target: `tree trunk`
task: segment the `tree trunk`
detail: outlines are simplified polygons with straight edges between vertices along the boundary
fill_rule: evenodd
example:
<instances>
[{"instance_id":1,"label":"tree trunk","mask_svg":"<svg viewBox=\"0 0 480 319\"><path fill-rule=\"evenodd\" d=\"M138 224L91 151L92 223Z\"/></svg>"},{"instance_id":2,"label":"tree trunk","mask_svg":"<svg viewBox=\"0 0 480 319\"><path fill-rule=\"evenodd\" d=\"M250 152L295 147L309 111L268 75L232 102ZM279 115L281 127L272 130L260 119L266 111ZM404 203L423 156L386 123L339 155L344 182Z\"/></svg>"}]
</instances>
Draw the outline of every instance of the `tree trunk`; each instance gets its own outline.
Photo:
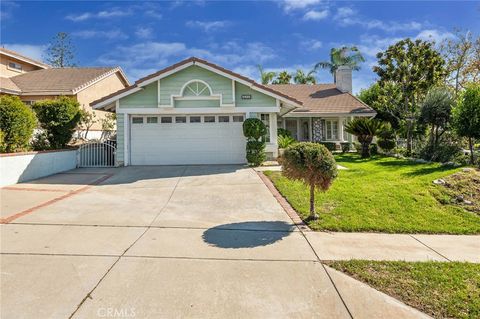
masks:
<instances>
[{"instance_id":1,"label":"tree trunk","mask_svg":"<svg viewBox=\"0 0 480 319\"><path fill-rule=\"evenodd\" d=\"M315 212L315 186L316 185L312 184L310 186L310 219L314 220L318 219L318 215Z\"/></svg>"},{"instance_id":2,"label":"tree trunk","mask_svg":"<svg viewBox=\"0 0 480 319\"><path fill-rule=\"evenodd\" d=\"M369 158L370 156L370 148L369 150L370 143L366 142L362 142L364 143L360 143L362 144L362 148L361 157L364 158Z\"/></svg>"},{"instance_id":3,"label":"tree trunk","mask_svg":"<svg viewBox=\"0 0 480 319\"><path fill-rule=\"evenodd\" d=\"M470 156L470 161L471 165L472 165L476 164L474 162L474 156L473 141L472 137L470 137L468 138L469 142Z\"/></svg>"}]
</instances>

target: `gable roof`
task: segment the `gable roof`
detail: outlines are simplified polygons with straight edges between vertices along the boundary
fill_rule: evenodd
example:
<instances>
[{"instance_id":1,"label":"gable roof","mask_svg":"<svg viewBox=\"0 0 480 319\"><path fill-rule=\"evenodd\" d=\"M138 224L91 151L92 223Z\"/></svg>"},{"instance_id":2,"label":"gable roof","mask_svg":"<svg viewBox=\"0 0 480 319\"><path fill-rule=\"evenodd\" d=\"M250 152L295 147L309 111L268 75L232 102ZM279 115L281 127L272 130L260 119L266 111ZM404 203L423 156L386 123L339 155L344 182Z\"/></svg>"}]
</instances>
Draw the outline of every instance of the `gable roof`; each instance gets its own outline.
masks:
<instances>
[{"instance_id":1,"label":"gable roof","mask_svg":"<svg viewBox=\"0 0 480 319\"><path fill-rule=\"evenodd\" d=\"M297 113L320 114L325 115L332 114L377 114L374 110L356 97L349 93L344 93L337 89L335 84L317 84L313 85L303 84L281 84L277 85L269 85L270 88L275 88L276 90L293 97L303 102L303 106L292 111L291 113Z\"/></svg>"},{"instance_id":2,"label":"gable roof","mask_svg":"<svg viewBox=\"0 0 480 319\"><path fill-rule=\"evenodd\" d=\"M268 86L260 84L249 78L207 61L196 57L191 57L138 80L131 86L113 93L91 103L89 104L92 106L97 106L94 108L99 108L106 105L119 98L129 91L136 92L142 87L192 65L196 65L219 74L223 75L251 88L266 94L280 99L296 106L301 106L302 102L299 100L282 92Z\"/></svg>"},{"instance_id":3,"label":"gable roof","mask_svg":"<svg viewBox=\"0 0 480 319\"><path fill-rule=\"evenodd\" d=\"M0 77L0 92L2 93L13 94L17 95L21 93L21 91L19 87L9 78L4 77Z\"/></svg>"},{"instance_id":4,"label":"gable roof","mask_svg":"<svg viewBox=\"0 0 480 319\"><path fill-rule=\"evenodd\" d=\"M32 65L34 65L43 69L46 69L52 67L49 65L44 63L30 58L20 54L17 52L1 47L0 48L0 53L13 58L23 61Z\"/></svg>"},{"instance_id":5,"label":"gable roof","mask_svg":"<svg viewBox=\"0 0 480 319\"><path fill-rule=\"evenodd\" d=\"M126 85L129 85L128 81L120 67L90 67L80 68L75 67L71 68L53 68L28 72L9 78L20 90L22 95L73 95L100 80L118 72L121 76ZM3 82L1 86L3 87Z\"/></svg>"}]
</instances>

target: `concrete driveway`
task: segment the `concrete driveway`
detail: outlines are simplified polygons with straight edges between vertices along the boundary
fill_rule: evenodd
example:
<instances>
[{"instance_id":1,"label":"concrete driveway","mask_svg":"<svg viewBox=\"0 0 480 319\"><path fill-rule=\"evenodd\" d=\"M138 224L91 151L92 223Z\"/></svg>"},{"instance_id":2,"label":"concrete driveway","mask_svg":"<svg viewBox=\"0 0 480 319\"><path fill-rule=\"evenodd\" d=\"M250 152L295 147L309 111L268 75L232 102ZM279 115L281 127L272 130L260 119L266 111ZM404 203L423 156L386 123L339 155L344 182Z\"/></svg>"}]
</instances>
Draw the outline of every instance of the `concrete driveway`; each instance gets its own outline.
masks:
<instances>
[{"instance_id":1,"label":"concrete driveway","mask_svg":"<svg viewBox=\"0 0 480 319\"><path fill-rule=\"evenodd\" d=\"M253 169L236 166L154 166L108 169L81 169L1 189L2 218L1 235L1 318L166 318L179 317L202 318L372 318L376 317L417 318L423 314L379 292L323 265L305 236L292 222Z\"/></svg>"}]
</instances>

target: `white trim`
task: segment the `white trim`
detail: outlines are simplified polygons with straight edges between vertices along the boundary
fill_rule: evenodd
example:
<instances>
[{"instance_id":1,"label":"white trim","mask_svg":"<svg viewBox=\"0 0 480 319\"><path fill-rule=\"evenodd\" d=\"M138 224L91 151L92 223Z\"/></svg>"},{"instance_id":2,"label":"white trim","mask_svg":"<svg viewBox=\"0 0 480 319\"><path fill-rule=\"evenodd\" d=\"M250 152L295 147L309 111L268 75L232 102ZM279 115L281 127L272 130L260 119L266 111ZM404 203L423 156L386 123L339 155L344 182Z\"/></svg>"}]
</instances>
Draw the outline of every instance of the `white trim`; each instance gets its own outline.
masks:
<instances>
[{"instance_id":1,"label":"white trim","mask_svg":"<svg viewBox=\"0 0 480 319\"><path fill-rule=\"evenodd\" d=\"M40 62L36 62L32 60L30 60L26 58L21 57L12 53L7 52L3 50L0 50L0 53L9 57L19 60L23 62L29 63L29 64L37 66L43 69L47 69L52 67L48 65Z\"/></svg>"},{"instance_id":2,"label":"white trim","mask_svg":"<svg viewBox=\"0 0 480 319\"><path fill-rule=\"evenodd\" d=\"M34 92L22 92L21 96L33 96L50 95L73 95L75 94L71 91L38 91Z\"/></svg>"},{"instance_id":3,"label":"white trim","mask_svg":"<svg viewBox=\"0 0 480 319\"><path fill-rule=\"evenodd\" d=\"M179 71L194 65L194 63L192 62L188 62L169 71L163 73L150 79L148 79L138 83L136 84L140 87L143 87L149 84L166 77Z\"/></svg>"},{"instance_id":4,"label":"white trim","mask_svg":"<svg viewBox=\"0 0 480 319\"><path fill-rule=\"evenodd\" d=\"M118 95L112 97L106 100L101 102L94 106L93 107L94 109L98 109L102 107L118 100L133 93L137 92L143 89L144 88L138 87L133 87L133 88L122 93Z\"/></svg>"},{"instance_id":5,"label":"white trim","mask_svg":"<svg viewBox=\"0 0 480 319\"><path fill-rule=\"evenodd\" d=\"M130 136L130 123L129 116L128 114L124 114L124 166L128 166L130 161L129 162L130 156L129 148Z\"/></svg>"},{"instance_id":6,"label":"white trim","mask_svg":"<svg viewBox=\"0 0 480 319\"><path fill-rule=\"evenodd\" d=\"M193 79L188 81L181 87L179 95L181 97L183 97L185 89L192 83L197 82L199 82L205 85L208 89L210 93L210 96L213 96L213 91L210 85L206 82L200 79ZM191 91L194 93L196 92ZM200 96L195 96L198 97ZM203 90L202 91L203 93Z\"/></svg>"},{"instance_id":7,"label":"white trim","mask_svg":"<svg viewBox=\"0 0 480 319\"><path fill-rule=\"evenodd\" d=\"M322 113L300 112L288 112L290 113L284 115L283 117L289 118L304 117L311 117L332 118L336 118L340 116L365 117L369 117L374 116L377 114L375 113L359 113L355 114L349 113Z\"/></svg>"},{"instance_id":8,"label":"white trim","mask_svg":"<svg viewBox=\"0 0 480 319\"><path fill-rule=\"evenodd\" d=\"M11 90L4 88L0 88L0 93L5 93L13 95L22 95L21 91L17 91Z\"/></svg>"},{"instance_id":9,"label":"white trim","mask_svg":"<svg viewBox=\"0 0 480 319\"><path fill-rule=\"evenodd\" d=\"M157 104L159 108L161 104L161 93L160 80L158 80L157 83Z\"/></svg>"},{"instance_id":10,"label":"white trim","mask_svg":"<svg viewBox=\"0 0 480 319\"><path fill-rule=\"evenodd\" d=\"M194 108L175 108L171 107L159 108L118 108L117 111L118 114L191 114L210 114L233 113L276 113L279 111L278 108L272 107L236 107L232 106L230 107L216 107Z\"/></svg>"},{"instance_id":11,"label":"white trim","mask_svg":"<svg viewBox=\"0 0 480 319\"><path fill-rule=\"evenodd\" d=\"M118 71L127 85L125 86L127 87L130 85L128 80L123 72L121 68L117 67L107 72L102 74L96 78L91 80L72 90L73 94L76 94L101 81L107 78L112 75L116 74Z\"/></svg>"},{"instance_id":12,"label":"white trim","mask_svg":"<svg viewBox=\"0 0 480 319\"><path fill-rule=\"evenodd\" d=\"M234 104L235 106L236 102L236 95L235 84L235 80L232 79L232 104Z\"/></svg>"}]
</instances>

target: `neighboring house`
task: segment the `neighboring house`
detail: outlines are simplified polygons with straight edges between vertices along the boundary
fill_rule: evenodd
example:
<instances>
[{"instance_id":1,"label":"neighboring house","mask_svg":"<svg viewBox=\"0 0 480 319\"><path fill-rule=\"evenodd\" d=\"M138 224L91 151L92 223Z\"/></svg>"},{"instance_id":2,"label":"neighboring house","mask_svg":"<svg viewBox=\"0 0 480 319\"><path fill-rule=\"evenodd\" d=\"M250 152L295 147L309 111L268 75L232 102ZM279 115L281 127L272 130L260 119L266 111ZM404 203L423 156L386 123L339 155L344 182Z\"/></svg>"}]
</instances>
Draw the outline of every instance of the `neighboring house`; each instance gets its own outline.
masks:
<instances>
[{"instance_id":1,"label":"neighboring house","mask_svg":"<svg viewBox=\"0 0 480 319\"><path fill-rule=\"evenodd\" d=\"M350 94L341 92L331 85L306 87L302 85L265 86L241 75L201 59L190 58L138 80L131 86L97 100L91 104L93 108L117 113L117 165L124 165L224 164L245 163L245 139L243 135L242 124L246 118L256 117L262 120L268 127L266 152L273 158L278 155L277 132L278 124L287 127L300 137L308 135L315 141L329 139L333 140L332 132L336 137L335 141L339 142L345 140L345 135L339 133L343 120L358 116L374 116L375 112ZM336 129L330 129L331 133L314 134L315 125L320 125L322 130L331 127L336 123ZM307 123L310 129L303 131L297 127ZM293 130L293 122L297 123Z\"/></svg>"},{"instance_id":2,"label":"neighboring house","mask_svg":"<svg viewBox=\"0 0 480 319\"><path fill-rule=\"evenodd\" d=\"M84 67L52 68L40 62L24 57L13 51L2 48L0 48L0 53L2 64L0 71L0 94L18 95L26 104L32 104L36 101L46 99L52 99L62 96L69 96L75 98L86 111L93 111L89 103L106 95L129 86L129 83L121 68L117 67ZM88 138L99 138L101 135L101 125L100 120L108 113L101 111L95 111L97 123L91 129ZM15 69L12 63L16 63Z\"/></svg>"}]
</instances>

